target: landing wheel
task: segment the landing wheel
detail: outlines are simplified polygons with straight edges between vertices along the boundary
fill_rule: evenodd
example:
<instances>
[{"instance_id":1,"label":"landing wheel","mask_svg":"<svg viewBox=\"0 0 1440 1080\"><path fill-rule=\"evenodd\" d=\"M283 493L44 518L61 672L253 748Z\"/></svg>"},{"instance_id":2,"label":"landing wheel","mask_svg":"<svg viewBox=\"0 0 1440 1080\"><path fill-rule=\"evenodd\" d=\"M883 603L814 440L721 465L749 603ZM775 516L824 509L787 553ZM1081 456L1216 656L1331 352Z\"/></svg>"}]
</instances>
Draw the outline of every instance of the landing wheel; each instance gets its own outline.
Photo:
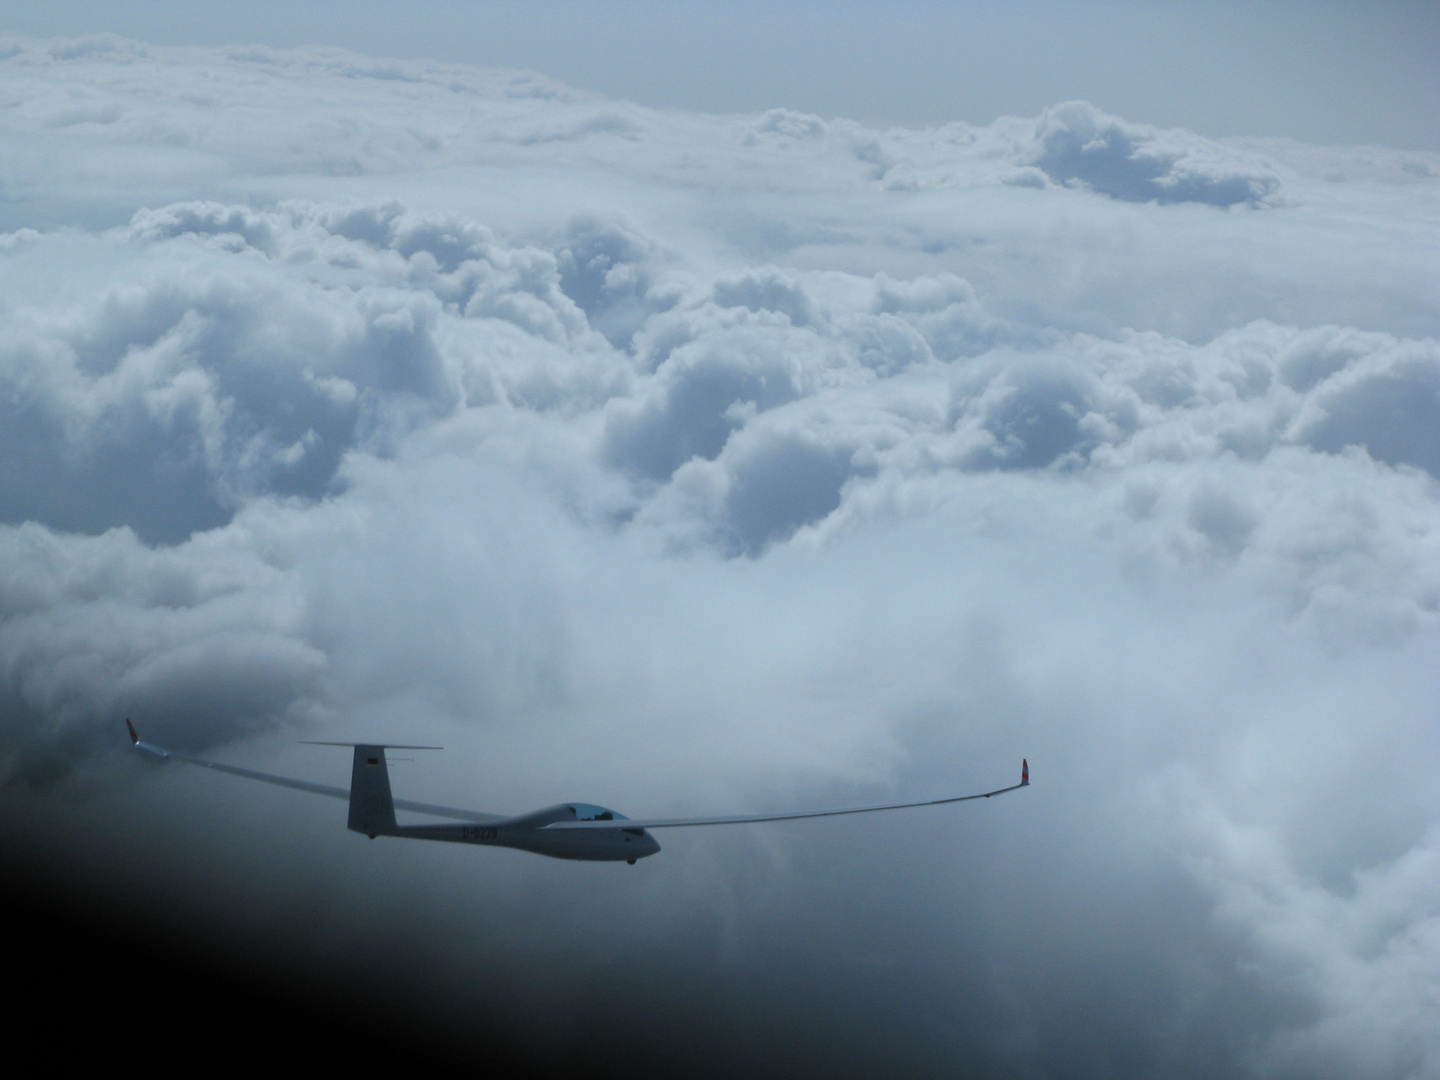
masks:
<instances>
[{"instance_id":1,"label":"landing wheel","mask_svg":"<svg viewBox=\"0 0 1440 1080\"><path fill-rule=\"evenodd\" d=\"M628 865L635 865L637 859L626 859Z\"/></svg>"}]
</instances>

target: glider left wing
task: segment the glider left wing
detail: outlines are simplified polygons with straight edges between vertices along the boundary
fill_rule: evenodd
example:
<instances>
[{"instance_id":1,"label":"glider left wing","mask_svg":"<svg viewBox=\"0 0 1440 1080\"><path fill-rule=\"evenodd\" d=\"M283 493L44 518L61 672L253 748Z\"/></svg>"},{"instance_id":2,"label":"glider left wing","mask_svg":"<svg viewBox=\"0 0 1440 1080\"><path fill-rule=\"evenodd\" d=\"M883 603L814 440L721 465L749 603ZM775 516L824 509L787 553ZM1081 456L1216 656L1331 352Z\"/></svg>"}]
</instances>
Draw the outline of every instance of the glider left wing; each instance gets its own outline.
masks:
<instances>
[{"instance_id":1,"label":"glider left wing","mask_svg":"<svg viewBox=\"0 0 1440 1080\"><path fill-rule=\"evenodd\" d=\"M267 773L212 761L165 748L140 740L131 722L127 718L126 725L134 747L164 759L173 759L197 766L275 785L346 800L350 799L350 789L331 786ZM490 822L503 820L505 816L442 806L395 798L392 805L397 809L473 822ZM419 749L421 748L396 746L392 749ZM318 745L353 745L322 743Z\"/></svg>"}]
</instances>

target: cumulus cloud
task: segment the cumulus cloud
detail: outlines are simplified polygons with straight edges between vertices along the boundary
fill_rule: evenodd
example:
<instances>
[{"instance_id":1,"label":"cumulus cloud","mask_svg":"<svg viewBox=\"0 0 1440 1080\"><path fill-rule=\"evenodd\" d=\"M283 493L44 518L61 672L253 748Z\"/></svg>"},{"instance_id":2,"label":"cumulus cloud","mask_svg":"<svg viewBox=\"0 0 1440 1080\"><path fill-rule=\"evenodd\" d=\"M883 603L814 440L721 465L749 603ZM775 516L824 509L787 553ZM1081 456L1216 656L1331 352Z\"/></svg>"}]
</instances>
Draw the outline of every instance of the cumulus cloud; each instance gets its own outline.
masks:
<instances>
[{"instance_id":1,"label":"cumulus cloud","mask_svg":"<svg viewBox=\"0 0 1440 1080\"><path fill-rule=\"evenodd\" d=\"M329 50L169 50L104 38L6 48L6 233L0 240L0 742L6 805L68 862L105 868L110 889L157 897L172 883L238 937L303 951L320 971L400 979L417 1007L497 1008L542 1059L556 1011L566 1016L556 1056L633 1052L607 1035L638 1001L651 1019L641 1053L654 1068L929 1073L1430 1076L1437 1070L1434 671L1440 630L1440 348L1432 203L1436 178L1372 152L1216 143L1062 103L1036 118L908 131L775 110L754 118L669 114L574 91L533 75L373 60ZM345 766L297 752L294 737L445 739L447 758L396 770L412 796L503 812L575 796L656 814L853 801L991 783L1031 756L1035 788L965 813L685 837L624 878L497 853L354 844L323 807L127 765L117 724L131 715L161 742L320 778ZM110 833L87 843L88 814L116 811ZM343 946L363 926L377 944L362 962ZM210 828L227 855L187 855ZM474 923L479 906L514 932Z\"/></svg>"},{"instance_id":2,"label":"cumulus cloud","mask_svg":"<svg viewBox=\"0 0 1440 1080\"><path fill-rule=\"evenodd\" d=\"M1222 207L1243 203L1259 204L1277 193L1281 185L1274 169L1263 160L1224 150L1207 141L1181 132L1163 132L1146 126L1130 124L1100 112L1087 102L1069 102L1046 111L1037 122L1033 163L1058 183L1081 181L1097 192L1128 201L1171 203L1190 201Z\"/></svg>"}]
</instances>

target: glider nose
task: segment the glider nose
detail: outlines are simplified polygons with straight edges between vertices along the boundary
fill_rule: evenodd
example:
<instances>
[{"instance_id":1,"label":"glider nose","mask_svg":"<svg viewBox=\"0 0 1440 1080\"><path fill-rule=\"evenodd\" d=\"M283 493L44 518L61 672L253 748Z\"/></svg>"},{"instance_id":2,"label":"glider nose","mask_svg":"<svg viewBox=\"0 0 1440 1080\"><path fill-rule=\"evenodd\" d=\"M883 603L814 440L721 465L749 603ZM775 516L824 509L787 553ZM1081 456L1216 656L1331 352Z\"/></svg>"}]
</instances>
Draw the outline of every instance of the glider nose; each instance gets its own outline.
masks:
<instances>
[{"instance_id":1,"label":"glider nose","mask_svg":"<svg viewBox=\"0 0 1440 1080\"><path fill-rule=\"evenodd\" d=\"M661 850L659 844L647 830L642 836L641 857L652 855L657 853Z\"/></svg>"}]
</instances>

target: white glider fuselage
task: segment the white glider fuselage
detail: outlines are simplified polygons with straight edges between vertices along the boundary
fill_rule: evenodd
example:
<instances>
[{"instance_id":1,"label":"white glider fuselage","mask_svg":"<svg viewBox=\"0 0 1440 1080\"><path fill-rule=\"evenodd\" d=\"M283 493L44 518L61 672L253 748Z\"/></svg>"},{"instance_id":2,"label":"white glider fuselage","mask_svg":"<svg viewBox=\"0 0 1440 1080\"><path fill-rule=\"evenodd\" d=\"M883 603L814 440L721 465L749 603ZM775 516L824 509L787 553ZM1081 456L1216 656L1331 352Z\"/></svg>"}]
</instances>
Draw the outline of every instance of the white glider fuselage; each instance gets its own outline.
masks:
<instances>
[{"instance_id":1,"label":"white glider fuselage","mask_svg":"<svg viewBox=\"0 0 1440 1080\"><path fill-rule=\"evenodd\" d=\"M553 822L587 820L577 816L577 809L585 809L587 804L560 804L534 813L493 823L417 825L401 826L368 835L385 835L512 848L557 858L590 861L633 861L657 853L660 849L658 842L645 830L620 827L589 831L553 830L545 827ZM612 815L611 820L624 820L622 816L609 811L603 811Z\"/></svg>"},{"instance_id":2,"label":"white glider fuselage","mask_svg":"<svg viewBox=\"0 0 1440 1080\"><path fill-rule=\"evenodd\" d=\"M628 828L618 824L628 819L612 810L584 803L560 804L517 816L509 817L453 811L451 815L472 817L464 824L398 825L394 808L411 808L414 804L397 803L392 797L384 745L354 744L348 827L370 837L389 836L512 848L558 858L591 861L622 861L631 862L660 851L658 843L642 829ZM551 827L580 821L602 823L599 829L570 831Z\"/></svg>"}]
</instances>

